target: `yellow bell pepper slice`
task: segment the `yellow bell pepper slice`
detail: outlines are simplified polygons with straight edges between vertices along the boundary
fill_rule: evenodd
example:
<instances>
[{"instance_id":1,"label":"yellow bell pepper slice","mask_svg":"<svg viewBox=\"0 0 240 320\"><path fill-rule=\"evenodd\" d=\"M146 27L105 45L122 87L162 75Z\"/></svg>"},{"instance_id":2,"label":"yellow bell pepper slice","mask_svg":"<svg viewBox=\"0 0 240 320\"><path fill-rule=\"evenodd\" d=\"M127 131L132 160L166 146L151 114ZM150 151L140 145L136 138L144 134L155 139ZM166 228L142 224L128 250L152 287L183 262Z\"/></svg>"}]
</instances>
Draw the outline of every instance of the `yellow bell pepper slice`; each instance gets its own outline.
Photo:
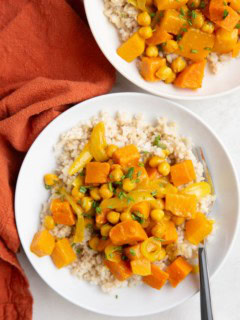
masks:
<instances>
[{"instance_id":1,"label":"yellow bell pepper slice","mask_svg":"<svg viewBox=\"0 0 240 320\"><path fill-rule=\"evenodd\" d=\"M81 207L77 204L72 196L68 194L66 190L62 187L59 191L65 198L68 201L78 218L76 225L75 233L74 236L74 240L72 240L76 243L79 243L83 241L84 237L84 230L85 226L84 222L83 211Z\"/></svg>"},{"instance_id":2,"label":"yellow bell pepper slice","mask_svg":"<svg viewBox=\"0 0 240 320\"><path fill-rule=\"evenodd\" d=\"M74 180L72 183L72 185L78 189L82 186L84 185L84 175L83 177L80 173Z\"/></svg>"},{"instance_id":3,"label":"yellow bell pepper slice","mask_svg":"<svg viewBox=\"0 0 240 320\"><path fill-rule=\"evenodd\" d=\"M105 161L109 158L108 157L105 150L107 146L107 143L105 137L105 127L103 122L99 122L93 129L91 134L89 147L92 155L96 161L101 161L99 162Z\"/></svg>"},{"instance_id":4,"label":"yellow bell pepper slice","mask_svg":"<svg viewBox=\"0 0 240 320\"><path fill-rule=\"evenodd\" d=\"M128 0L128 3L132 4L132 5L138 9L142 10L143 11L147 11L146 4L146 0Z\"/></svg>"},{"instance_id":5,"label":"yellow bell pepper slice","mask_svg":"<svg viewBox=\"0 0 240 320\"><path fill-rule=\"evenodd\" d=\"M193 183L188 186L181 191L182 194L195 195L196 195L197 198L200 199L210 194L211 194L211 185L206 182L199 182L197 183Z\"/></svg>"},{"instance_id":6,"label":"yellow bell pepper slice","mask_svg":"<svg viewBox=\"0 0 240 320\"><path fill-rule=\"evenodd\" d=\"M91 161L93 157L91 153L90 152L90 148L89 143L87 143L79 155L74 161L70 167L68 171L69 175L73 175L80 171L84 168L87 163Z\"/></svg>"},{"instance_id":7,"label":"yellow bell pepper slice","mask_svg":"<svg viewBox=\"0 0 240 320\"><path fill-rule=\"evenodd\" d=\"M150 237L141 243L141 252L144 257L150 261L153 262L158 260L161 253L161 242L155 238L154 237Z\"/></svg>"},{"instance_id":8,"label":"yellow bell pepper slice","mask_svg":"<svg viewBox=\"0 0 240 320\"><path fill-rule=\"evenodd\" d=\"M121 253L123 249L122 250L122 246L119 246L109 245L105 248L104 252L105 250L105 255L107 260L114 262L120 262L121 260Z\"/></svg>"}]
</instances>

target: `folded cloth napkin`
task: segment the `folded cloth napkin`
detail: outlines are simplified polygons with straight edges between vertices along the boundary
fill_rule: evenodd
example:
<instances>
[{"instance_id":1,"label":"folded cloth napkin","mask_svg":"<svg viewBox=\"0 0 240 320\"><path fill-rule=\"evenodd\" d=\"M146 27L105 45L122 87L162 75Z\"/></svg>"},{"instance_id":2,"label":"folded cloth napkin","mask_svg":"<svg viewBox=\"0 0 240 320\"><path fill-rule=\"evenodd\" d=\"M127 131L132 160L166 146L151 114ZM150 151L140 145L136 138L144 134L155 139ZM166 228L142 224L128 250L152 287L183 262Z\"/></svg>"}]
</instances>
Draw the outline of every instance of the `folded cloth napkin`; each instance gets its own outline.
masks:
<instances>
[{"instance_id":1,"label":"folded cloth napkin","mask_svg":"<svg viewBox=\"0 0 240 320\"><path fill-rule=\"evenodd\" d=\"M13 200L15 184L19 168L26 152L41 130L53 119L71 105L94 96L108 92L112 87L115 77L114 71L99 50L83 18L83 9L79 0L69 0L69 4L66 0L5 0L0 2L0 144L0 284L0 319L9 320L27 320L32 318L32 298L28 288L29 284L15 256L20 244L15 224ZM79 16L72 7L80 9Z\"/></svg>"}]
</instances>

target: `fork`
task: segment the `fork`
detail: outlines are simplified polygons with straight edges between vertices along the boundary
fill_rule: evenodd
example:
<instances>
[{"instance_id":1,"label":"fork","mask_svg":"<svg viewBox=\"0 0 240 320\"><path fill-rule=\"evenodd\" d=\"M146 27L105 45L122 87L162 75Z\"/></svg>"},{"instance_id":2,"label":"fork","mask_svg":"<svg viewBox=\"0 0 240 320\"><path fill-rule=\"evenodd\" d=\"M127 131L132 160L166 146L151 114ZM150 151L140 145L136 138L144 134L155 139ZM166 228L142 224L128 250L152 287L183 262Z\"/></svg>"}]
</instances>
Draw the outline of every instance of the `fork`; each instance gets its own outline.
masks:
<instances>
[{"instance_id":1,"label":"fork","mask_svg":"<svg viewBox=\"0 0 240 320\"><path fill-rule=\"evenodd\" d=\"M201 316L201 320L213 320L212 305L211 300L211 296L209 280L208 268L207 263L206 249L205 240L202 245L199 247L198 252L199 265L200 279L200 296ZM214 187L210 172L208 168L204 154L202 148L198 147L195 150L196 155L198 159L202 164L204 169L204 174L207 181L210 184L213 196L215 193Z\"/></svg>"}]
</instances>

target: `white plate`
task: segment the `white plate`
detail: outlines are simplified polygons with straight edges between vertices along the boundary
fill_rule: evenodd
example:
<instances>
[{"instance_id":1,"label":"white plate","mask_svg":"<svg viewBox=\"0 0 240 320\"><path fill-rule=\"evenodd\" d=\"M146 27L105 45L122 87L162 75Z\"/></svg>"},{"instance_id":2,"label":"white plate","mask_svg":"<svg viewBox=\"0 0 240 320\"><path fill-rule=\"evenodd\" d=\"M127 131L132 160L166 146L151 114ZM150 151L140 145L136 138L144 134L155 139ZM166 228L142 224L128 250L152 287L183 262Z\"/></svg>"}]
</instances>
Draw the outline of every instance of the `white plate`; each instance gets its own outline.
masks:
<instances>
[{"instance_id":1,"label":"white plate","mask_svg":"<svg viewBox=\"0 0 240 320\"><path fill-rule=\"evenodd\" d=\"M230 61L226 61L220 69L217 75L212 74L207 68L203 82L203 87L197 91L177 88L172 85L168 85L162 82L157 82L153 83L145 81L140 75L136 66L136 62L128 63L126 62L117 55L116 50L120 44L116 28L108 21L103 12L104 8L104 0L84 0L85 9L91 30L100 48L106 57L115 68L125 77L136 85L143 89L156 95L174 99L191 100L195 100L220 96L234 91L235 90L240 88L240 79L238 71L240 67L240 59L231 59Z\"/></svg>"},{"instance_id":2,"label":"white plate","mask_svg":"<svg viewBox=\"0 0 240 320\"><path fill-rule=\"evenodd\" d=\"M198 277L191 275L175 289L167 285L160 291L154 290L146 286L120 289L116 293L119 297L110 296L101 292L98 288L78 279L70 274L68 268L57 270L49 257L39 258L30 252L29 248L33 235L38 230L40 206L48 197L48 193L43 186L43 175L55 169L55 160L53 152L53 146L57 141L61 133L71 128L81 120L87 120L101 110L107 110L110 114L114 115L116 111L126 111L133 114L142 112L148 121L154 121L155 117L164 116L176 121L179 125L181 133L186 136L191 136L196 145L203 147L213 176L218 199L213 214L216 219L217 232L215 237L209 246L209 267L211 276L215 273L226 258L235 236L238 219L238 186L234 169L227 153L221 143L212 131L195 115L179 105L155 96L136 93L121 93L102 96L86 101L68 110L58 117L46 127L33 144L26 156L19 174L16 191L15 204L16 219L18 230L22 245L32 265L46 283L61 295L70 301L84 308L103 314L115 316L142 316L164 311L177 305L189 298L198 290Z\"/></svg>"}]
</instances>

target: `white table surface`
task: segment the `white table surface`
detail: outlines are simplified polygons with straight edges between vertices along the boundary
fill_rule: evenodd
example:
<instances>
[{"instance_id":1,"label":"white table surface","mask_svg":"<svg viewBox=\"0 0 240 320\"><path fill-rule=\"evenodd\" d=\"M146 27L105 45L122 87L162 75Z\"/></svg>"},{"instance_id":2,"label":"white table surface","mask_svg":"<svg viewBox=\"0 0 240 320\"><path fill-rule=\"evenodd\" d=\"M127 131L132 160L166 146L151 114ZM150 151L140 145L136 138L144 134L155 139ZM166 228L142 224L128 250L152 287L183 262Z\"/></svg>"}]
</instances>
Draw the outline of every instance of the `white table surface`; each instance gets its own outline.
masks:
<instances>
[{"instance_id":1,"label":"white table surface","mask_svg":"<svg viewBox=\"0 0 240 320\"><path fill-rule=\"evenodd\" d=\"M221 98L209 100L193 102L189 101L180 101L178 102L197 114L212 127L219 136L231 155L239 176L240 176L240 146L239 142L240 134L240 89L239 91L227 96ZM80 319L89 320L108 320L110 317L100 315L87 311L72 304L61 297L45 284L31 266L25 255L22 251L18 256L30 282L30 286L34 299L33 316L33 320L47 320L51 319L66 320L76 320ZM213 305L215 320L240 320L240 302L239 298L240 290L240 235L239 233L237 239L227 261L211 283ZM200 320L199 296L198 294L183 304L167 312L146 317L142 317L143 320ZM112 92L135 91L144 92L135 86L118 74L117 82ZM137 318L128 318L132 320Z\"/></svg>"}]
</instances>

